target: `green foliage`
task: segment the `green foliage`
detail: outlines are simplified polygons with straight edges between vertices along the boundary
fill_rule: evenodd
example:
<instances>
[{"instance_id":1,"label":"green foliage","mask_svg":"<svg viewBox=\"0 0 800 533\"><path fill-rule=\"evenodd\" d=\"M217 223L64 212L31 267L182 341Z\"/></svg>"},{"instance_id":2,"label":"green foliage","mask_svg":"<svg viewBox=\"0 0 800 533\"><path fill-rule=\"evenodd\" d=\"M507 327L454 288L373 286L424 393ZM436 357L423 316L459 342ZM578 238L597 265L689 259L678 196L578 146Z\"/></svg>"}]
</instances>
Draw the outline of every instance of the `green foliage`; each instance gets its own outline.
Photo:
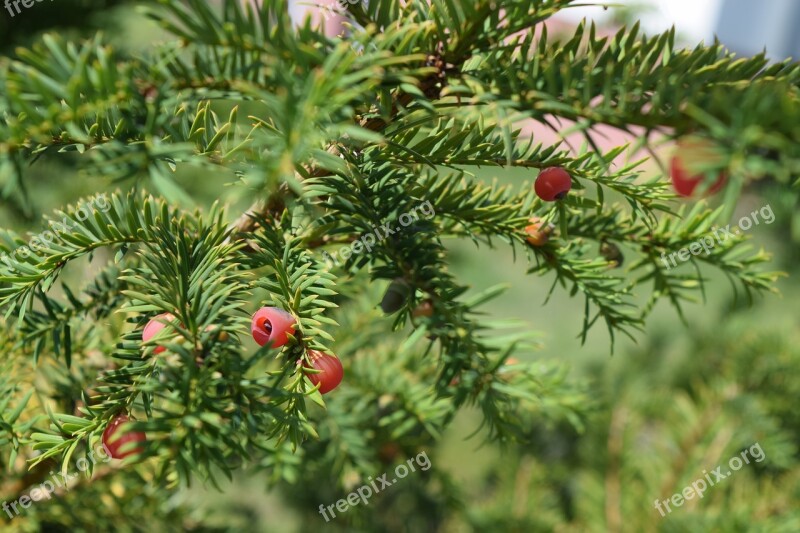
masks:
<instances>
[{"instance_id":1,"label":"green foliage","mask_svg":"<svg viewBox=\"0 0 800 533\"><path fill-rule=\"evenodd\" d=\"M140 56L130 58L99 36L79 43L51 35L0 64L0 193L22 213L33 212L28 166L42 160L72 162L107 192L57 212L53 242L38 244L10 232L1 235L0 294L11 349L0 361L22 381L0 389L0 456L15 480L28 487L24 471L71 470L77 458L89 458L109 420L121 413L134 414L132 429L148 432L144 453L124 463L125 488L119 497L111 480L85 484L85 498L109 490L126 502L131 483L153 483L160 488L202 480L217 486L241 467L269 473L270 480L314 484L315 476L334 475L336 487L352 487L387 465L386 453L401 460L431 446L464 408L478 410L489 441L532 443L559 430L576 439L596 405L585 385L570 381L562 364L514 363L511 355L531 352L535 335L514 319L487 320L480 307L507 288L498 286L477 295L451 272L448 239L469 240L482 249L507 246L518 252L519 270L553 277L553 286L585 302L585 313L574 321L584 343L601 320L613 340L620 333L635 339L657 303L664 299L677 309L705 290L700 271L665 268L659 257L693 243L725 220L747 182L769 176L784 186L798 184L800 67L793 63L769 65L764 57L736 60L719 46L675 49L674 33L640 38L636 25L611 39L597 38L595 28L580 26L567 42L552 42L540 25L572 0L491 2L487 0L375 1L348 6L349 33L333 38L308 22L294 29L285 0L264 0L261 7L225 0L218 9L201 0L163 0L145 11L172 38ZM692 132L717 141L731 177L721 209L699 201L693 209L677 208L663 176L645 177L642 162L614 166L628 146L601 151L593 135L598 124L644 133L641 144L654 153L653 132L670 139ZM761 270L769 256L749 250L740 236L691 261L716 267L748 295L773 290L778 274ZM485 183L477 174L527 169L531 178L550 165L564 167L573 177L573 191L562 203L542 203L527 182L518 187ZM286 347L254 349L248 329L251 312L268 304L293 314L298 328ZM302 371L310 348L338 354L346 367L346 384L323 400ZM199 209L197 169L212 170L217 194L225 187L253 205L236 220L217 204ZM571 120L587 141L578 155L530 137L522 127L530 120L557 130L559 120ZM87 519L62 501L30 516L27 525L77 527ZM391 320L374 310L383 288L398 278L409 288L407 299ZM712 383L674 415L701 420L725 390ZM325 261L333 247L361 242L379 226L397 229L337 265ZM524 232L532 215L558 224L559 232L546 246L531 247ZM608 242L620 244L631 257L624 271L594 250ZM161 312L175 317L156 338L142 342L142 327ZM420 492L408 500L455 509L459 505L455 490L452 497ZM90 282L81 291L63 282L66 269L83 267ZM555 518L515 518L508 528L546 529ZM402 218L427 203L436 215L406 226ZM156 489L129 509L158 507ZM189 522L172 510L157 515L167 523ZM455 482L442 472L428 477L450 490ZM776 436L774 446L787 462L793 452ZM413 312L424 301L434 309L430 317ZM474 515L470 525L486 528L485 517ZM34 403L25 389L41 391ZM586 500L586 516L598 511Z\"/></svg>"}]
</instances>

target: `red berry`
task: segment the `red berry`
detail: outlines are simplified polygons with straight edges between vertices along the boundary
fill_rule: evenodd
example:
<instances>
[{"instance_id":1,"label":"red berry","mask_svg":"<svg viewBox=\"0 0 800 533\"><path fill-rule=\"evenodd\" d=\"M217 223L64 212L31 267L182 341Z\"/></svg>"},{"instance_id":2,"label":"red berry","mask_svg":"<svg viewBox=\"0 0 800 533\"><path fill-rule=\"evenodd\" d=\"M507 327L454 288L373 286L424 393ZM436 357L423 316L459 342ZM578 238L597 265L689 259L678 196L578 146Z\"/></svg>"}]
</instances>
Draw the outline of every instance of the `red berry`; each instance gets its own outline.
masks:
<instances>
[{"instance_id":1,"label":"red berry","mask_svg":"<svg viewBox=\"0 0 800 533\"><path fill-rule=\"evenodd\" d=\"M533 246L539 247L547 243L554 229L554 225L546 223L538 217L533 217L528 220L532 225L527 226L525 230L527 242Z\"/></svg>"},{"instance_id":2,"label":"red berry","mask_svg":"<svg viewBox=\"0 0 800 533\"><path fill-rule=\"evenodd\" d=\"M308 378L315 386L319 384L319 392L324 395L336 388L341 382L343 378L343 367L340 360L336 356L323 353L318 351L310 350L308 353L313 368L321 373L311 373L307 374Z\"/></svg>"},{"instance_id":3,"label":"red berry","mask_svg":"<svg viewBox=\"0 0 800 533\"><path fill-rule=\"evenodd\" d=\"M119 434L120 428L125 423L129 422L129 418L124 415L119 415L112 420L103 432L102 439L102 443L106 452L111 458L118 459L123 459L129 456L142 453L144 449L142 446L133 446L139 444L146 442L146 436L144 432L134 431L130 431Z\"/></svg>"},{"instance_id":4,"label":"red berry","mask_svg":"<svg viewBox=\"0 0 800 533\"><path fill-rule=\"evenodd\" d=\"M146 325L143 331L142 336L143 342L147 342L159 333L166 325L166 323L170 322L176 318L170 313L162 313L150 320ZM167 349L163 346L157 346L154 351L155 355L163 352Z\"/></svg>"},{"instance_id":5,"label":"red berry","mask_svg":"<svg viewBox=\"0 0 800 533\"><path fill-rule=\"evenodd\" d=\"M692 197L700 184L704 182L706 176L696 167L713 165L722 159L716 151L716 146L711 142L705 139L696 137L690 137L678 141L677 150L671 161L670 175L675 190L678 195L685 197ZM716 181L706 192L707 196L719 191L725 184L728 176L721 171Z\"/></svg>"},{"instance_id":6,"label":"red berry","mask_svg":"<svg viewBox=\"0 0 800 533\"><path fill-rule=\"evenodd\" d=\"M295 319L290 313L274 307L261 307L253 316L251 324L251 332L254 339L261 347L270 342L271 347L276 348L285 345L288 341L288 335L295 333Z\"/></svg>"},{"instance_id":7,"label":"red berry","mask_svg":"<svg viewBox=\"0 0 800 533\"><path fill-rule=\"evenodd\" d=\"M690 173L686 168L683 161L676 154L671 161L671 177L674 188L677 194L684 197L692 197L696 189L704 180L705 176L701 174L694 175L690 175ZM717 180L706 192L707 195L715 194L723 187L726 181L726 174L721 172Z\"/></svg>"},{"instance_id":8,"label":"red berry","mask_svg":"<svg viewBox=\"0 0 800 533\"><path fill-rule=\"evenodd\" d=\"M541 171L535 182L534 187L536 193L542 200L550 202L563 199L571 188L571 176L563 168L557 167L551 167Z\"/></svg>"}]
</instances>

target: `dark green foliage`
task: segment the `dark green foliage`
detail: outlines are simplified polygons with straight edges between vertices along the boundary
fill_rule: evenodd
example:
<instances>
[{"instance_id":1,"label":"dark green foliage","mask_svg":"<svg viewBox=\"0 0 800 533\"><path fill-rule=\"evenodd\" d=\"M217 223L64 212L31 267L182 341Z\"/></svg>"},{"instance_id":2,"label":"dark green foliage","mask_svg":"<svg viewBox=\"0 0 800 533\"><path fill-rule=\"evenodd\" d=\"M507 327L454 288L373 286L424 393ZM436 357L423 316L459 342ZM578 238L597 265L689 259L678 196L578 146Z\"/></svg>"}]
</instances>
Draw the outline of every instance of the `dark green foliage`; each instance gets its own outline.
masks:
<instances>
[{"instance_id":1,"label":"dark green foliage","mask_svg":"<svg viewBox=\"0 0 800 533\"><path fill-rule=\"evenodd\" d=\"M129 0L60 0L56 2L35 2L29 9L20 4L21 14L12 9L13 17L3 6L2 15L0 19L0 49L5 49L13 45L18 45L32 41L41 31L58 31L71 30L77 32L94 31L101 28L105 24L115 24L112 17L103 17L103 12L111 8L131 3Z\"/></svg>"}]
</instances>

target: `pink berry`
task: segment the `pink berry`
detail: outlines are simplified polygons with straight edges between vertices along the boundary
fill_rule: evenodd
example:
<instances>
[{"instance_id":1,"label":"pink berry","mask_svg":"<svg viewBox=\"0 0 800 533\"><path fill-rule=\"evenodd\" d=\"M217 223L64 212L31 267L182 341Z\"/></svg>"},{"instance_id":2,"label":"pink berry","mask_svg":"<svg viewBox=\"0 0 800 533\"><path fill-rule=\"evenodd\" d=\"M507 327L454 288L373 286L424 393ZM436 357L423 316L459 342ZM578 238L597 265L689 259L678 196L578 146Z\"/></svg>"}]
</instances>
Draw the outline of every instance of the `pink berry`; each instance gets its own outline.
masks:
<instances>
[{"instance_id":1,"label":"pink berry","mask_svg":"<svg viewBox=\"0 0 800 533\"><path fill-rule=\"evenodd\" d=\"M142 446L134 446L134 444L143 444L146 440L146 436L144 432L136 431L128 431L124 433L118 434L122 425L129 422L129 418L123 414L114 418L105 429L102 436L102 443L106 452L111 458L118 459L123 459L129 456L142 453L144 449Z\"/></svg>"},{"instance_id":2,"label":"pink berry","mask_svg":"<svg viewBox=\"0 0 800 533\"><path fill-rule=\"evenodd\" d=\"M693 196L699 185L706 179L702 173L696 173L693 169L701 162L714 162L719 159L719 155L715 153L715 146L709 141L698 138L687 138L678 142L677 151L671 160L670 176L675 190L678 195L689 198ZM716 181L706 192L707 196L719 191L727 181L727 177L724 172L720 172Z\"/></svg>"},{"instance_id":3,"label":"pink berry","mask_svg":"<svg viewBox=\"0 0 800 533\"><path fill-rule=\"evenodd\" d=\"M160 332L166 325L166 323L170 322L176 318L170 313L162 313L150 320L145 327L142 334L142 338L143 342L148 342ZM154 353L158 354L163 352L167 349L163 346L159 346L155 348Z\"/></svg>"},{"instance_id":4,"label":"pink berry","mask_svg":"<svg viewBox=\"0 0 800 533\"><path fill-rule=\"evenodd\" d=\"M261 307L253 316L251 324L251 332L255 342L261 346L269 343L271 347L276 348L285 345L289 340L288 335L293 335L295 332L295 318L289 313L280 309L272 307Z\"/></svg>"},{"instance_id":5,"label":"pink berry","mask_svg":"<svg viewBox=\"0 0 800 533\"><path fill-rule=\"evenodd\" d=\"M325 394L336 388L341 382L343 378L343 367L340 360L336 356L327 354L317 351L312 350L308 352L313 368L320 371L319 373L311 373L307 374L309 379L315 386L319 384L319 389L320 394Z\"/></svg>"}]
</instances>

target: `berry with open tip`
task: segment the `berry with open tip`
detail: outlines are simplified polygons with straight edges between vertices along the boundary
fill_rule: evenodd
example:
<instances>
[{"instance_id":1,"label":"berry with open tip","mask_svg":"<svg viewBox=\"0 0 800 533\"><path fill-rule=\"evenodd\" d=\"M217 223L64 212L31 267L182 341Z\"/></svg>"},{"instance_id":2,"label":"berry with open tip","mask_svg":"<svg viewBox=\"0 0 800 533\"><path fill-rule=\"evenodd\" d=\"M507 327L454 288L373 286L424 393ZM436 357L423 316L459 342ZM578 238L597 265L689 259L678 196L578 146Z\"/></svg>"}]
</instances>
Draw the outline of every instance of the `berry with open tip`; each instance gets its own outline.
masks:
<instances>
[{"instance_id":1,"label":"berry with open tip","mask_svg":"<svg viewBox=\"0 0 800 533\"><path fill-rule=\"evenodd\" d=\"M273 307L261 307L253 316L251 324L251 334L258 345L263 346L269 343L271 347L276 348L280 347L286 344L289 339L288 335L293 335L295 332L295 318L289 313L283 310Z\"/></svg>"},{"instance_id":2,"label":"berry with open tip","mask_svg":"<svg viewBox=\"0 0 800 533\"><path fill-rule=\"evenodd\" d=\"M525 229L526 239L529 244L536 247L540 247L547 243L555 228L552 224L547 223L538 217L534 216L529 219L530 224Z\"/></svg>"}]
</instances>

